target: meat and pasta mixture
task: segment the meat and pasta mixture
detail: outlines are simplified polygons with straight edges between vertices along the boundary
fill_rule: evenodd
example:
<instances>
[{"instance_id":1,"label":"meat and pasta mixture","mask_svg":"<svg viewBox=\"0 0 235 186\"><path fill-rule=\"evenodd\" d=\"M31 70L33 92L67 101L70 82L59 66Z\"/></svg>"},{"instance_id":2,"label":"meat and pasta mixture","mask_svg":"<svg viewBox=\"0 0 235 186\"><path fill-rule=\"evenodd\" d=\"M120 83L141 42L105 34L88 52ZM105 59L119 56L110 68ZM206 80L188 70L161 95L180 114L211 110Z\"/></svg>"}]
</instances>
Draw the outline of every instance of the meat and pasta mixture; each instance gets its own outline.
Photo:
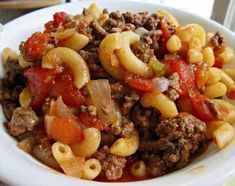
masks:
<instances>
[{"instance_id":1,"label":"meat and pasta mixture","mask_svg":"<svg viewBox=\"0 0 235 186\"><path fill-rule=\"evenodd\" d=\"M5 67L5 77L1 80L0 99L7 121L5 125L7 131L19 141L17 146L47 165L70 176L89 180L106 181L131 181L147 179L161 176L184 167L196 156L205 151L209 143L213 141L219 150L225 147L234 138L235 107L223 98L235 99L235 69L222 67L234 60L234 51L224 43L223 35L219 32L209 34L198 24L179 25L178 21L169 13L164 10L159 10L154 13L142 12L136 13L128 12L122 13L118 11L109 13L107 9L101 11L95 4L91 4L89 8L85 8L81 14L72 16L64 12L58 12L53 15L53 20L46 23L44 31L33 33L27 40L22 42L19 47L20 51L19 55L9 48L3 49L2 60Z\"/></svg>"}]
</instances>

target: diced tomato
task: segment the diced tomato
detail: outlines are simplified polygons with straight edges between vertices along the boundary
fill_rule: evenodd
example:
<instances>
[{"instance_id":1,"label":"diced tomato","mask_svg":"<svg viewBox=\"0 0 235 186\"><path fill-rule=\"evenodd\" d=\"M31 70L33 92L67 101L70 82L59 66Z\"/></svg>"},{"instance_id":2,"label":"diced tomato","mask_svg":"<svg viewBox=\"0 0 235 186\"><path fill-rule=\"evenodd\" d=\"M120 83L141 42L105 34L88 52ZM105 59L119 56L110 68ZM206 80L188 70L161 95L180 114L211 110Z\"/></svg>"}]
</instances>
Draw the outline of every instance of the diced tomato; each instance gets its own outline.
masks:
<instances>
[{"instance_id":1,"label":"diced tomato","mask_svg":"<svg viewBox=\"0 0 235 186\"><path fill-rule=\"evenodd\" d=\"M50 136L57 141L59 141L66 144L71 144L76 143L82 140L83 139L83 135L82 130L78 123L75 121L69 118L55 118L51 125L50 131Z\"/></svg>"},{"instance_id":2,"label":"diced tomato","mask_svg":"<svg viewBox=\"0 0 235 186\"><path fill-rule=\"evenodd\" d=\"M221 69L222 67L223 69L223 64L222 60L218 57L216 57L215 60L215 62L213 66Z\"/></svg>"},{"instance_id":3,"label":"diced tomato","mask_svg":"<svg viewBox=\"0 0 235 186\"><path fill-rule=\"evenodd\" d=\"M189 64L188 64L183 60L172 60L167 62L169 65L168 69L169 73L177 73L179 77L180 88L181 90L180 95L183 96L188 96L190 92L196 91L195 90L196 86L195 85L195 79L194 72L192 68L191 69Z\"/></svg>"},{"instance_id":4,"label":"diced tomato","mask_svg":"<svg viewBox=\"0 0 235 186\"><path fill-rule=\"evenodd\" d=\"M153 89L153 84L151 80L147 79L138 78L136 79L132 79L127 82L127 84L131 87L141 91L148 92L152 91Z\"/></svg>"},{"instance_id":5,"label":"diced tomato","mask_svg":"<svg viewBox=\"0 0 235 186\"><path fill-rule=\"evenodd\" d=\"M209 73L207 68L199 66L194 72L196 81L196 85L198 89L202 89L204 86L209 77Z\"/></svg>"},{"instance_id":6,"label":"diced tomato","mask_svg":"<svg viewBox=\"0 0 235 186\"><path fill-rule=\"evenodd\" d=\"M74 107L78 107L85 103L85 98L79 90L74 85L72 76L68 73L60 73L62 74L58 74L51 88L49 95L52 97L56 98L60 96L62 96L62 98L66 105Z\"/></svg>"},{"instance_id":7,"label":"diced tomato","mask_svg":"<svg viewBox=\"0 0 235 186\"><path fill-rule=\"evenodd\" d=\"M217 118L213 109L211 106L211 104L210 100L206 97L202 95L198 94L191 97L192 110L195 116L203 121L207 122L210 121L217 120Z\"/></svg>"},{"instance_id":8,"label":"diced tomato","mask_svg":"<svg viewBox=\"0 0 235 186\"><path fill-rule=\"evenodd\" d=\"M66 20L66 16L67 18L68 14L64 12L57 12L53 15L54 21L54 27L56 27L56 28L64 24Z\"/></svg>"},{"instance_id":9,"label":"diced tomato","mask_svg":"<svg viewBox=\"0 0 235 186\"><path fill-rule=\"evenodd\" d=\"M82 113L78 115L78 119L81 125L83 125L87 127L91 127L95 128L99 130L103 130L107 128L107 124L102 122L102 121L97 118L98 117L90 114Z\"/></svg>"},{"instance_id":10,"label":"diced tomato","mask_svg":"<svg viewBox=\"0 0 235 186\"><path fill-rule=\"evenodd\" d=\"M165 42L171 37L171 34L166 25L166 23L165 25L162 21L160 24L160 28L162 32L162 37L164 38Z\"/></svg>"},{"instance_id":11,"label":"diced tomato","mask_svg":"<svg viewBox=\"0 0 235 186\"><path fill-rule=\"evenodd\" d=\"M31 59L34 60L41 59L42 57L46 52L46 48L48 43L49 43L50 37L49 33L45 33L37 32L30 37L29 37L25 43L24 47L25 55Z\"/></svg>"},{"instance_id":12,"label":"diced tomato","mask_svg":"<svg viewBox=\"0 0 235 186\"><path fill-rule=\"evenodd\" d=\"M45 32L51 32L54 27L54 21L51 21L47 22L44 26Z\"/></svg>"},{"instance_id":13,"label":"diced tomato","mask_svg":"<svg viewBox=\"0 0 235 186\"><path fill-rule=\"evenodd\" d=\"M35 67L27 69L24 71L24 75L27 79L29 86L30 91L32 96L32 100L31 105L33 108L40 108L43 104L45 100L45 99L48 95L50 89L52 85L52 81L53 81L55 77L55 73L54 70L48 69L44 69L40 67Z\"/></svg>"}]
</instances>

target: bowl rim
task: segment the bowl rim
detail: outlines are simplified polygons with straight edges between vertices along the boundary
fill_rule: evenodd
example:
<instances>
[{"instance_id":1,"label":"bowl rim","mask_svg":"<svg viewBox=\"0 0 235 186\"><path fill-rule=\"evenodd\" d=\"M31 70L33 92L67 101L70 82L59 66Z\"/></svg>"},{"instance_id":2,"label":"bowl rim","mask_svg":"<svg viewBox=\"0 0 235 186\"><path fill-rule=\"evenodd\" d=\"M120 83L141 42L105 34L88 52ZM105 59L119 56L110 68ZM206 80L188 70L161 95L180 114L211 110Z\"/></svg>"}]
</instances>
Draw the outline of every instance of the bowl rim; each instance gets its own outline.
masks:
<instances>
[{"instance_id":1,"label":"bowl rim","mask_svg":"<svg viewBox=\"0 0 235 186\"><path fill-rule=\"evenodd\" d=\"M13 162L17 162L17 166L13 167L4 161L0 161L0 176L1 180L7 183L14 185L28 185L32 184L32 181L35 181L35 185L41 185L41 180L46 185L56 184L63 185L63 183L68 183L72 185L78 185L83 184L90 185L97 184L97 186L106 184L107 185L115 184L116 185L134 185L139 186L143 184L152 185L157 183L167 185L169 184L165 180L171 179L170 176L175 178L179 174L183 173L186 177L183 182L180 180L175 180L175 184L194 185L203 184L207 183L211 183L215 184L231 175L235 170L231 170L231 166L235 167L235 157L232 156L232 151L228 151L229 147L217 153L220 153L222 157L226 155L226 152L231 154L230 162L226 162L222 165L220 165L215 161L214 165L209 167L212 172L209 174L197 175L192 179L197 179L197 181L191 180L190 174L187 174L188 169L183 169L167 175L163 176L159 178L135 182L126 182L122 183L118 182L111 183L105 182L97 182L84 180L80 180L57 173L54 175L55 171L46 171L42 169L48 169L47 167L39 163L35 160L29 155L16 149L16 145L13 150L18 155L13 157L7 156L8 159ZM176 12L187 15L195 19L199 22L201 21L206 23L212 25L218 29L223 30L226 34L227 38L232 37L233 44L235 41L235 34L231 31L213 20L209 20L202 17L189 12L159 4L155 2L146 2L139 0L96 0L95 3L99 4L103 3L107 3L107 5L114 3L131 3L135 2L139 5L146 5L144 6L154 5L156 9L160 7L170 11ZM79 0L79 1L40 9L19 17L5 24L3 32L5 32L9 29L14 28L15 24L32 16L32 17L40 15L40 13L45 13L49 10L56 10L56 8L69 7L80 3L84 6L95 1L93 0ZM35 172L31 172L31 177L19 178L22 174L20 166L24 167L23 163L27 161L31 167L31 170L35 170ZM12 148L8 148L10 144L5 144L2 142L0 142L0 148L4 147L4 151L7 155L12 154ZM201 161L194 166L194 168L201 164L205 163L208 159L215 160L215 157L210 157L207 159ZM41 175L48 177L53 177L53 179L49 180L46 184L44 179L40 179ZM12 175L6 173L10 171L14 171L20 176L15 176L15 179L12 179ZM9 138L11 137L7 134L1 137L4 142L4 138ZM221 168L213 170L213 166L217 166ZM0 153L0 158L4 158L3 153ZM235 146L235 142L234 142L228 146ZM3 117L3 113L0 111L0 116ZM220 177L217 175L222 175L222 173L227 173ZM37 167L39 166L43 167L40 169ZM39 179L40 180L35 180L35 178L39 178ZM37 173L41 173L38 176ZM235 49L235 44L233 46ZM3 169L7 167L4 171ZM172 175L175 174L176 176Z\"/></svg>"}]
</instances>

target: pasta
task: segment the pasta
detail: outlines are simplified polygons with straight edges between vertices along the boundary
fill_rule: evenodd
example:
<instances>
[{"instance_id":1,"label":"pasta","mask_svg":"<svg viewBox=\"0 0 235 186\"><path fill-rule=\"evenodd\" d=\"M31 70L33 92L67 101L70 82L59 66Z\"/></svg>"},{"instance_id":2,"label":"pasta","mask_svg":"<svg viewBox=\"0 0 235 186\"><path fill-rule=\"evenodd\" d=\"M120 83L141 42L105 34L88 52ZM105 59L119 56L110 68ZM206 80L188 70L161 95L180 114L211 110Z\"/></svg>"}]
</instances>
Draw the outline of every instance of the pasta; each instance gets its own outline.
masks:
<instances>
[{"instance_id":1,"label":"pasta","mask_svg":"<svg viewBox=\"0 0 235 186\"><path fill-rule=\"evenodd\" d=\"M75 144L71 144L72 151L73 151L76 156L81 156L86 157L92 155L98 148L100 144L101 139L101 135L99 130L94 128L88 128L83 131L84 137L83 141L82 141L79 143Z\"/></svg>"},{"instance_id":2,"label":"pasta","mask_svg":"<svg viewBox=\"0 0 235 186\"><path fill-rule=\"evenodd\" d=\"M217 82L217 83L209 85L210 86L205 87L204 93L203 94L209 98L213 99L214 98L221 97L225 95L227 90L226 86L222 83L221 82Z\"/></svg>"},{"instance_id":3,"label":"pasta","mask_svg":"<svg viewBox=\"0 0 235 186\"><path fill-rule=\"evenodd\" d=\"M131 50L130 45L131 44L137 42L140 38L140 36L133 32L129 31L127 32L122 32L121 35L122 39L122 43L121 48L116 50L117 56L118 56L121 63L126 69L133 73L147 78L152 76L153 75L153 71L152 70L148 65L144 63L135 56Z\"/></svg>"},{"instance_id":4,"label":"pasta","mask_svg":"<svg viewBox=\"0 0 235 186\"><path fill-rule=\"evenodd\" d=\"M92 180L94 179L100 174L101 170L101 165L99 160L92 158L94 159L90 159L85 162L83 166L82 177L83 179Z\"/></svg>"},{"instance_id":5,"label":"pasta","mask_svg":"<svg viewBox=\"0 0 235 186\"><path fill-rule=\"evenodd\" d=\"M87 65L83 59L79 54L68 48L64 47L58 47L54 49L53 49L46 54L43 58L42 63L42 67L51 69L52 68L56 68L57 65L61 65L61 63L65 63L67 65L72 69L74 77L74 83L77 88L80 88L87 83L90 79L89 69L88 69Z\"/></svg>"},{"instance_id":6,"label":"pasta","mask_svg":"<svg viewBox=\"0 0 235 186\"><path fill-rule=\"evenodd\" d=\"M102 10L94 3L80 13L73 16L65 12L57 12L53 15L53 19L44 24L44 31L34 33L19 45L20 55L8 47L4 49L2 55L2 61L6 72L0 82L0 102L7 120L4 125L7 132L18 140L17 146L22 150L30 154L46 165L72 177L98 181L138 181L158 177L187 166L195 156L202 153L210 142L216 144L217 149L225 148L234 138L235 106L226 99L235 99L235 72L234 68L223 66L234 61L234 50L226 44L221 32L207 33L203 27L196 23L181 25L171 13L164 10L159 10L154 13L142 12L110 12L106 9Z\"/></svg>"},{"instance_id":7,"label":"pasta","mask_svg":"<svg viewBox=\"0 0 235 186\"><path fill-rule=\"evenodd\" d=\"M121 68L119 62L118 58L117 60L116 57L115 50L120 49L121 47L121 35L117 33L113 33L115 34L110 34L103 39L99 47L99 58L101 62L105 69L109 73L115 78L119 79L123 79L124 75L124 69ZM112 63L113 59L116 59L117 63Z\"/></svg>"},{"instance_id":8,"label":"pasta","mask_svg":"<svg viewBox=\"0 0 235 186\"><path fill-rule=\"evenodd\" d=\"M141 178L145 177L147 174L146 166L144 162L145 161L137 161L133 163L131 167L131 173L135 176Z\"/></svg>"},{"instance_id":9,"label":"pasta","mask_svg":"<svg viewBox=\"0 0 235 186\"><path fill-rule=\"evenodd\" d=\"M167 97L163 94L153 93L147 93L143 95L141 99L141 104L145 107L153 107L159 110L164 118L168 118L176 116L178 113L175 103L172 101Z\"/></svg>"},{"instance_id":10,"label":"pasta","mask_svg":"<svg viewBox=\"0 0 235 186\"><path fill-rule=\"evenodd\" d=\"M89 38L86 36L82 34L80 34L76 32L73 35L68 38L67 38L64 40L60 41L60 46L61 46L73 49L73 50L78 51L87 45L89 41Z\"/></svg>"},{"instance_id":11,"label":"pasta","mask_svg":"<svg viewBox=\"0 0 235 186\"><path fill-rule=\"evenodd\" d=\"M19 96L19 102L21 106L21 107L25 107L25 108L29 107L32 99L29 88L27 87L25 88L21 91L21 92Z\"/></svg>"},{"instance_id":12,"label":"pasta","mask_svg":"<svg viewBox=\"0 0 235 186\"><path fill-rule=\"evenodd\" d=\"M58 163L60 164L64 161L68 160L74 157L73 153L72 153L71 149L68 145L58 142L57 142L53 144L52 147L52 151L53 155Z\"/></svg>"},{"instance_id":13,"label":"pasta","mask_svg":"<svg viewBox=\"0 0 235 186\"><path fill-rule=\"evenodd\" d=\"M135 132L128 138L120 138L115 141L112 145L110 149L110 152L115 155L122 157L126 157L131 155L135 153L137 150L139 146L139 136L137 131L133 131Z\"/></svg>"}]
</instances>

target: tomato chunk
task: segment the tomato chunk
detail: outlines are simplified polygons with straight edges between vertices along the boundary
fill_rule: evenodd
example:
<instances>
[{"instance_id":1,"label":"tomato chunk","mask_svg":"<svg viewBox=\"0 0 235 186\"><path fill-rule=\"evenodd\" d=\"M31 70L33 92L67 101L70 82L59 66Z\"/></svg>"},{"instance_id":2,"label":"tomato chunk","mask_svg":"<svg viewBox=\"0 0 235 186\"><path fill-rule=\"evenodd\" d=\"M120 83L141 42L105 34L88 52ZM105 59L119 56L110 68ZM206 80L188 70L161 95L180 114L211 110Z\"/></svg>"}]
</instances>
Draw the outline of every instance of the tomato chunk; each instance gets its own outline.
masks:
<instances>
[{"instance_id":1,"label":"tomato chunk","mask_svg":"<svg viewBox=\"0 0 235 186\"><path fill-rule=\"evenodd\" d=\"M213 66L221 69L223 68L223 64L222 60L218 57L216 57L215 60L215 62Z\"/></svg>"},{"instance_id":2,"label":"tomato chunk","mask_svg":"<svg viewBox=\"0 0 235 186\"><path fill-rule=\"evenodd\" d=\"M51 21L47 22L44 26L45 32L51 32L54 27L54 21Z\"/></svg>"},{"instance_id":3,"label":"tomato chunk","mask_svg":"<svg viewBox=\"0 0 235 186\"><path fill-rule=\"evenodd\" d=\"M210 121L217 120L216 114L212 107L211 101L206 97L202 95L198 94L191 97L192 110L194 115L201 120L206 122Z\"/></svg>"},{"instance_id":4,"label":"tomato chunk","mask_svg":"<svg viewBox=\"0 0 235 186\"><path fill-rule=\"evenodd\" d=\"M30 37L29 37L25 43L24 48L25 55L29 58L33 60L41 59L42 57L46 52L46 48L48 43L49 43L50 37L49 33L44 33L36 32Z\"/></svg>"},{"instance_id":5,"label":"tomato chunk","mask_svg":"<svg viewBox=\"0 0 235 186\"><path fill-rule=\"evenodd\" d=\"M194 72L192 68L190 68L189 64L182 60L171 60L173 61L168 61L169 67L168 66L168 71L171 73L177 73L179 77L180 89L181 89L180 96L188 96L190 92L194 92L196 87L195 84L195 79Z\"/></svg>"},{"instance_id":6,"label":"tomato chunk","mask_svg":"<svg viewBox=\"0 0 235 186\"><path fill-rule=\"evenodd\" d=\"M69 118L55 118L51 125L50 132L50 136L57 141L59 141L66 144L71 144L76 143L82 140L83 139L83 135L82 130L78 123L75 121Z\"/></svg>"},{"instance_id":7,"label":"tomato chunk","mask_svg":"<svg viewBox=\"0 0 235 186\"><path fill-rule=\"evenodd\" d=\"M194 71L196 82L196 84L197 88L202 89L207 81L209 77L209 73L207 68L202 66L200 66Z\"/></svg>"},{"instance_id":8,"label":"tomato chunk","mask_svg":"<svg viewBox=\"0 0 235 186\"><path fill-rule=\"evenodd\" d=\"M57 12L53 15L54 21L54 27L56 27L56 28L64 24L66 20L66 16L67 18L68 14L64 12Z\"/></svg>"},{"instance_id":9,"label":"tomato chunk","mask_svg":"<svg viewBox=\"0 0 235 186\"><path fill-rule=\"evenodd\" d=\"M66 105L68 105L74 107L78 107L85 103L85 98L79 90L74 85L72 76L68 73L65 72L65 73L58 74L51 88L49 95L54 98L56 98L60 96L62 96L62 98Z\"/></svg>"},{"instance_id":10,"label":"tomato chunk","mask_svg":"<svg viewBox=\"0 0 235 186\"><path fill-rule=\"evenodd\" d=\"M91 127L95 128L99 130L103 130L107 128L107 124L102 122L102 121L97 118L98 117L90 114L82 113L78 115L78 119L82 126L83 125L87 127Z\"/></svg>"},{"instance_id":11,"label":"tomato chunk","mask_svg":"<svg viewBox=\"0 0 235 186\"><path fill-rule=\"evenodd\" d=\"M27 69L24 72L24 76L25 76L28 82L30 91L32 96L32 99L31 106L36 109L41 107L43 104L45 100L48 95L50 88L55 77L55 73L54 70L48 69L44 69L40 67L35 67Z\"/></svg>"},{"instance_id":12,"label":"tomato chunk","mask_svg":"<svg viewBox=\"0 0 235 186\"><path fill-rule=\"evenodd\" d=\"M160 28L162 32L162 36L165 41L166 42L171 36L171 34L167 27L165 23L161 22L160 23Z\"/></svg>"},{"instance_id":13,"label":"tomato chunk","mask_svg":"<svg viewBox=\"0 0 235 186\"><path fill-rule=\"evenodd\" d=\"M141 91L148 92L152 91L153 89L153 84L151 80L147 79L138 78L136 79L132 79L127 82L127 84L131 87Z\"/></svg>"}]
</instances>

